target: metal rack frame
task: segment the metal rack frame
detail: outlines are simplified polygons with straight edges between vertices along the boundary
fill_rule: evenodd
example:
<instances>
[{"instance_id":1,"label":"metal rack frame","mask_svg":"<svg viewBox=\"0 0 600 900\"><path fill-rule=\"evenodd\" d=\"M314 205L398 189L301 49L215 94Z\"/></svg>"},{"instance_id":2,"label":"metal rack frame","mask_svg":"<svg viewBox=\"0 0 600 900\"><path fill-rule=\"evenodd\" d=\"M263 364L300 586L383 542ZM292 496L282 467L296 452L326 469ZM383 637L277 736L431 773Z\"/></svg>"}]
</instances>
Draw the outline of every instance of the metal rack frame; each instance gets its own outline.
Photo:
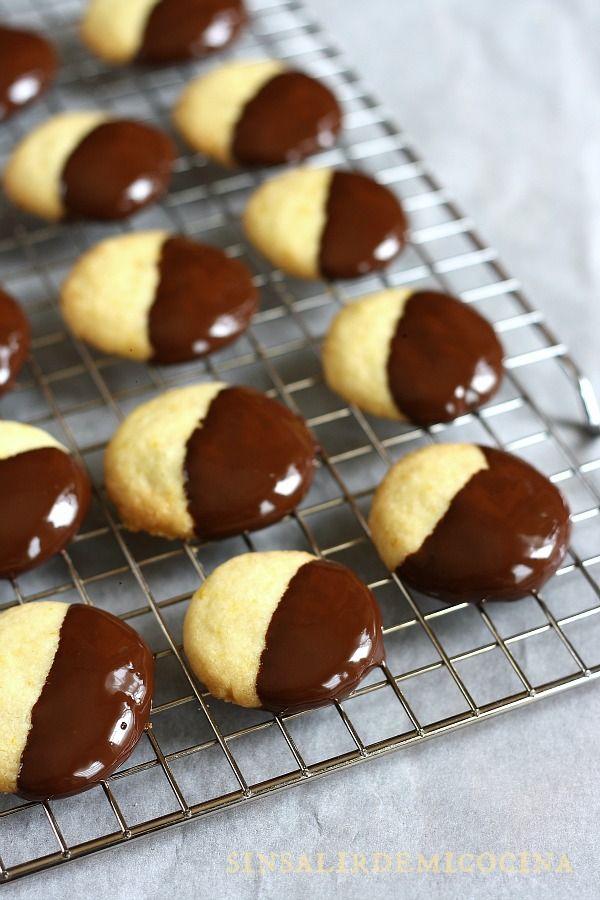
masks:
<instances>
[{"instance_id":1,"label":"metal rack frame","mask_svg":"<svg viewBox=\"0 0 600 900\"><path fill-rule=\"evenodd\" d=\"M227 56L273 55L318 74L338 91L348 111L342 145L317 157L316 164L359 166L373 172L400 194L413 223L411 246L388 272L348 285L305 284L272 269L245 242L237 217L248 195L267 173L225 172L182 150L172 190L164 203L121 228L163 227L215 241L252 266L264 303L246 338L208 360L170 369L146 367L97 354L68 334L58 314L57 285L80 252L113 229L89 225L42 225L0 204L0 281L25 303L34 327L32 360L14 392L0 402L0 415L39 424L66 442L87 464L97 484L93 510L83 529L62 557L0 589L0 607L52 597L98 603L125 618L146 635L156 653L159 687L150 728L134 756L102 786L72 800L35 804L5 797L0 806L0 884L340 770L588 681L600 675L600 655L590 648L589 633L600 634L600 548L586 531L600 513L600 451L592 438L555 424L531 394L544 386L566 394L571 411L578 399L587 436L600 431L600 412L591 386L498 261L394 125L295 0L254 0L252 30ZM103 493L99 468L102 449L116 423L132 406L165 387L209 378L254 383L305 416L323 447L315 487L292 518L262 533L212 545L171 543L125 532ZM192 676L182 655L179 632L186 601L207 571L224 558L245 550L294 546L350 564L371 585L382 603L388 659L348 700L319 712L280 717L228 707L210 698ZM569 556L546 590L518 603L444 606L413 592L383 569L371 544L365 514L370 495L385 468L405 450L438 439L477 440L520 453L539 466L566 491L573 508L574 542ZM341 302L382 286L433 283L457 294L492 318L507 347L507 376L502 393L479 413L428 430L375 420L333 396L324 386L318 362L320 337ZM21 134L51 111L91 104L151 119L169 128L168 107L197 66L110 71L78 47L74 33L80 0L0 1L0 17L33 24L57 38L65 60L58 87L43 102L2 128L0 154L5 155ZM141 795L159 796L158 809L139 812ZM27 831L30 847L19 839Z\"/></svg>"}]
</instances>

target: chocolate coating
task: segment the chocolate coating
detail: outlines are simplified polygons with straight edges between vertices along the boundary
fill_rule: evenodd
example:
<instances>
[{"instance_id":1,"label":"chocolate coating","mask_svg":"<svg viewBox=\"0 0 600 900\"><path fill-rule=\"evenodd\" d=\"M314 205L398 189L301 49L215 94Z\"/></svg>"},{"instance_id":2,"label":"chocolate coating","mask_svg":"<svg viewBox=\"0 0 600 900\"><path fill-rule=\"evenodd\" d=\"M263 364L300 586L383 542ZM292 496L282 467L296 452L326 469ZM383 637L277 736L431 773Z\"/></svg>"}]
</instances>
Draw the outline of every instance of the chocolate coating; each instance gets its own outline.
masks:
<instances>
[{"instance_id":1,"label":"chocolate coating","mask_svg":"<svg viewBox=\"0 0 600 900\"><path fill-rule=\"evenodd\" d=\"M256 689L263 708L278 712L290 712L322 705L334 699L342 699L353 690L368 671L383 662L384 652L379 608L370 590L346 567L325 560L314 560L303 565L292 578L270 621L258 672Z\"/></svg>"},{"instance_id":2,"label":"chocolate coating","mask_svg":"<svg viewBox=\"0 0 600 900\"><path fill-rule=\"evenodd\" d=\"M68 796L90 788L113 773L130 754L143 732L149 718L153 688L154 664L152 653L139 635L128 625L109 613L83 604L69 606L62 624L57 651L42 691L32 711L32 723L23 754L17 784L18 795L31 800Z\"/></svg>"},{"instance_id":3,"label":"chocolate coating","mask_svg":"<svg viewBox=\"0 0 600 900\"><path fill-rule=\"evenodd\" d=\"M71 455L55 447L44 447L23 452L0 460L0 577L14 577L44 562L63 548L77 531L88 509L91 491L88 476Z\"/></svg>"},{"instance_id":4,"label":"chocolate coating","mask_svg":"<svg viewBox=\"0 0 600 900\"><path fill-rule=\"evenodd\" d=\"M398 570L400 576L424 592L448 601L515 600L534 590L538 590L554 573L565 556L570 535L569 509L557 488L537 470L515 456L495 449L481 447L489 467L476 473L453 499L448 510L418 551L407 558Z\"/></svg>"},{"instance_id":5,"label":"chocolate coating","mask_svg":"<svg viewBox=\"0 0 600 900\"><path fill-rule=\"evenodd\" d=\"M30 336L30 330L28 320L18 303L8 294L0 288L0 397L10 389L29 352Z\"/></svg>"},{"instance_id":6,"label":"chocolate coating","mask_svg":"<svg viewBox=\"0 0 600 900\"><path fill-rule=\"evenodd\" d=\"M282 518L293 510L308 490L314 474L315 443L302 419L277 402L248 387L225 388L212 400L205 421L192 433L187 445L184 467L188 509L196 527L197 537L218 538L262 528Z\"/></svg>"},{"instance_id":7,"label":"chocolate coating","mask_svg":"<svg viewBox=\"0 0 600 900\"><path fill-rule=\"evenodd\" d=\"M266 165L276 165L300 160L318 151L332 146L341 127L342 116L338 102L332 92L322 83L300 72L289 71L279 74L270 79L245 106L235 127L232 148L235 159L240 163Z\"/></svg>"},{"instance_id":8,"label":"chocolate coating","mask_svg":"<svg viewBox=\"0 0 600 900\"><path fill-rule=\"evenodd\" d=\"M252 282L252 277L244 265L216 248L179 236L167 238L162 247L159 268L159 282L149 316L150 341L154 351L153 362L166 364L181 362L210 353L232 342L247 328L258 305L258 293Z\"/></svg>"},{"instance_id":9,"label":"chocolate coating","mask_svg":"<svg viewBox=\"0 0 600 900\"><path fill-rule=\"evenodd\" d=\"M331 181L326 207L326 222L321 240L319 266L323 277L330 279L354 278L385 267L406 245L408 227L406 217L400 204L393 193L370 177L356 172L335 171Z\"/></svg>"},{"instance_id":10,"label":"chocolate coating","mask_svg":"<svg viewBox=\"0 0 600 900\"><path fill-rule=\"evenodd\" d=\"M128 120L115 120L102 123L87 134L68 158L62 173L63 200L68 216L104 220L119 220L127 217L157 200L165 193L170 182L172 166L175 158L175 148L168 136L158 129L140 122Z\"/></svg>"},{"instance_id":11,"label":"chocolate coating","mask_svg":"<svg viewBox=\"0 0 600 900\"><path fill-rule=\"evenodd\" d=\"M422 291L412 295L406 303L390 345L387 366L388 385L397 407L415 423L424 425L450 421L479 407L497 391L501 383L503 351L492 326L474 310L452 296L432 291Z\"/></svg>"},{"instance_id":12,"label":"chocolate coating","mask_svg":"<svg viewBox=\"0 0 600 900\"><path fill-rule=\"evenodd\" d=\"M234 41L247 21L247 14L242 0L160 0L151 11L146 24L139 54L141 60L154 63L166 63L206 55L226 47Z\"/></svg>"},{"instance_id":13,"label":"chocolate coating","mask_svg":"<svg viewBox=\"0 0 600 900\"><path fill-rule=\"evenodd\" d=\"M55 51L51 43L35 33L0 25L0 122L18 110L34 101L47 89L54 79L58 63Z\"/></svg>"}]
</instances>

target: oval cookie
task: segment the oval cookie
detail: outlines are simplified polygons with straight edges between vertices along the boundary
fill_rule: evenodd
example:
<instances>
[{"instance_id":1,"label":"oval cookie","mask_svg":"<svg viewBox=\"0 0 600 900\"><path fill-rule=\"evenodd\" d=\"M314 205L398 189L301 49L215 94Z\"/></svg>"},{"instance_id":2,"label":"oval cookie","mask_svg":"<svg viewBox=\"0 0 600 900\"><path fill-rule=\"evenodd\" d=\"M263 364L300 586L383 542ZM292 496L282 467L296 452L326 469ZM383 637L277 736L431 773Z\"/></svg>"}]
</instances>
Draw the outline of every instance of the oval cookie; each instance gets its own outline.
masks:
<instances>
[{"instance_id":1,"label":"oval cookie","mask_svg":"<svg viewBox=\"0 0 600 900\"><path fill-rule=\"evenodd\" d=\"M394 194L369 176L356 172L327 169L304 169L300 168L275 177L258 188L251 197L244 213L244 225L248 237L273 265L297 277L308 279L337 279L354 278L385 267L403 248L407 239L407 221L401 206Z\"/></svg>"},{"instance_id":2,"label":"oval cookie","mask_svg":"<svg viewBox=\"0 0 600 900\"><path fill-rule=\"evenodd\" d=\"M419 449L401 459L390 469L375 494L369 520L373 539L385 564L418 590L449 602L493 600L514 600L541 588L561 564L567 550L570 533L569 509L557 488L534 468L517 457L497 449L469 444L440 444Z\"/></svg>"},{"instance_id":3,"label":"oval cookie","mask_svg":"<svg viewBox=\"0 0 600 900\"><path fill-rule=\"evenodd\" d=\"M7 392L13 385L17 375L28 355L30 342L30 328L27 318L18 303L0 287L0 396Z\"/></svg>"},{"instance_id":4,"label":"oval cookie","mask_svg":"<svg viewBox=\"0 0 600 900\"><path fill-rule=\"evenodd\" d=\"M302 72L288 69L281 61L265 60L261 61L235 61L222 66L190 83L184 90L175 108L174 118L179 131L193 148L225 165L276 165L300 160L334 144L342 123L341 111L335 96L324 84Z\"/></svg>"},{"instance_id":5,"label":"oval cookie","mask_svg":"<svg viewBox=\"0 0 600 900\"><path fill-rule=\"evenodd\" d=\"M323 352L324 373L328 385L348 401L370 413L392 419L406 419L422 425L446 422L479 408L491 398L501 384L503 351L492 326L473 309L450 295L428 290L389 289L362 298L344 307L332 322L325 340Z\"/></svg>"},{"instance_id":6,"label":"oval cookie","mask_svg":"<svg viewBox=\"0 0 600 900\"><path fill-rule=\"evenodd\" d=\"M63 446L41 429L11 421L0 421L0 577L14 577L42 563L62 550L77 531L87 511L90 502L91 488L87 474Z\"/></svg>"},{"instance_id":7,"label":"oval cookie","mask_svg":"<svg viewBox=\"0 0 600 900\"><path fill-rule=\"evenodd\" d=\"M105 352L127 358L164 364L176 363L207 355L234 341L246 330L258 306L258 292L246 267L217 248L162 231L151 231L117 236L101 242L80 258L64 283L61 294L62 313L76 335Z\"/></svg>"},{"instance_id":8,"label":"oval cookie","mask_svg":"<svg viewBox=\"0 0 600 900\"><path fill-rule=\"evenodd\" d=\"M162 64L208 55L229 45L236 39L248 19L243 0L126 0L90 0L82 22L81 35L90 50L105 61L115 64L127 63L137 58L143 62Z\"/></svg>"},{"instance_id":9,"label":"oval cookie","mask_svg":"<svg viewBox=\"0 0 600 900\"><path fill-rule=\"evenodd\" d=\"M0 24L0 122L34 101L45 92L54 80L58 64L56 53L52 44L44 38L32 32Z\"/></svg>"},{"instance_id":10,"label":"oval cookie","mask_svg":"<svg viewBox=\"0 0 600 900\"><path fill-rule=\"evenodd\" d=\"M9 159L4 174L4 187L9 198L18 206L29 212L51 221L69 218L116 220L126 218L160 198L168 190L176 149L166 134L151 125L127 119L113 119L106 114L95 112L70 112L56 115L33 130L19 143Z\"/></svg>"},{"instance_id":11,"label":"oval cookie","mask_svg":"<svg viewBox=\"0 0 600 900\"><path fill-rule=\"evenodd\" d=\"M152 653L139 635L128 625L109 613L84 604L70 605L49 601L30 603L10 608L0 614L0 791L16 793L30 801L72 795L98 784L113 772L127 759L144 730L149 717L153 687L154 663Z\"/></svg>"},{"instance_id":12,"label":"oval cookie","mask_svg":"<svg viewBox=\"0 0 600 900\"><path fill-rule=\"evenodd\" d=\"M194 671L214 696L247 707L259 707L280 713L320 706L330 701L343 699L353 690L368 671L382 662L384 657L379 608L370 590L347 567L297 551L275 551L238 556L219 566L207 579L193 597L184 622L184 648Z\"/></svg>"},{"instance_id":13,"label":"oval cookie","mask_svg":"<svg viewBox=\"0 0 600 900\"><path fill-rule=\"evenodd\" d=\"M126 527L172 538L218 538L262 528L279 520L291 512L304 496L311 483L314 471L315 444L303 421L279 403L250 388L219 383L206 383L170 391L136 408L121 425L108 446L105 457L105 475L107 489Z\"/></svg>"}]
</instances>

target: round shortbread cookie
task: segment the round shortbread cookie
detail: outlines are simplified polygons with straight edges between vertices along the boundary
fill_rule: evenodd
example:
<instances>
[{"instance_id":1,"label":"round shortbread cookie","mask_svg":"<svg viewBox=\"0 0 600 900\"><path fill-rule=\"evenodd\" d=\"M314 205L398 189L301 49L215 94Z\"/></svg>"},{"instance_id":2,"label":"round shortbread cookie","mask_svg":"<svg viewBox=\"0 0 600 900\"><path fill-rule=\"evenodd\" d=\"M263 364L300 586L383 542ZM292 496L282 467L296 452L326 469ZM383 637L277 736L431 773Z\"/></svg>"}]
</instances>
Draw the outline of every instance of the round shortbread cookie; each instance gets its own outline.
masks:
<instances>
[{"instance_id":1,"label":"round shortbread cookie","mask_svg":"<svg viewBox=\"0 0 600 900\"><path fill-rule=\"evenodd\" d=\"M514 600L541 588L559 566L567 550L570 533L569 509L557 488L534 468L517 457L497 449L469 444L439 444L418 449L399 460L389 471L375 493L369 523L373 539L383 561L416 589L449 602L480 601L485 599Z\"/></svg>"},{"instance_id":2,"label":"round shortbread cookie","mask_svg":"<svg viewBox=\"0 0 600 900\"><path fill-rule=\"evenodd\" d=\"M408 419L423 426L448 421L477 409L491 398L501 383L503 350L491 325L470 307L449 295L427 290L388 289L362 298L344 307L331 323L323 348L323 362L325 378L329 386L349 402L370 413L392 419Z\"/></svg>"},{"instance_id":3,"label":"round shortbread cookie","mask_svg":"<svg viewBox=\"0 0 600 900\"><path fill-rule=\"evenodd\" d=\"M277 165L289 162L297 162L314 153L332 146L341 127L341 110L333 93L319 81L301 72L290 70L282 61L262 60L258 61L235 61L217 68L187 85L174 109L174 120L182 135L193 148L225 165Z\"/></svg>"},{"instance_id":4,"label":"round shortbread cookie","mask_svg":"<svg viewBox=\"0 0 600 900\"><path fill-rule=\"evenodd\" d=\"M12 578L42 563L63 549L77 531L89 505L91 489L87 474L65 448L43 430L17 422L0 421L0 577Z\"/></svg>"},{"instance_id":5,"label":"round shortbread cookie","mask_svg":"<svg viewBox=\"0 0 600 900\"><path fill-rule=\"evenodd\" d=\"M141 638L130 626L108 613L87 605L45 601L11 607L0 614L0 791L16 793L30 800L42 800L74 794L98 784L119 767L129 755L143 732L149 717L153 685L154 663L152 653Z\"/></svg>"},{"instance_id":6,"label":"round shortbread cookie","mask_svg":"<svg viewBox=\"0 0 600 900\"><path fill-rule=\"evenodd\" d=\"M13 385L17 375L26 359L29 351L30 341L30 330L29 323L25 314L17 302L0 287L0 396L7 392Z\"/></svg>"},{"instance_id":7,"label":"round shortbread cookie","mask_svg":"<svg viewBox=\"0 0 600 900\"><path fill-rule=\"evenodd\" d=\"M137 59L150 63L164 63L204 56L227 46L234 41L247 21L247 14L242 0L126 0L89 0L81 26L81 35L84 42L95 55L112 64L122 64Z\"/></svg>"},{"instance_id":8,"label":"round shortbread cookie","mask_svg":"<svg viewBox=\"0 0 600 900\"><path fill-rule=\"evenodd\" d=\"M65 217L116 220L126 218L161 197L168 189L176 149L166 134L152 126L131 120L115 119L104 113L92 112L69 112L55 115L30 132L16 147L9 159L4 174L4 188L10 199L26 211L51 221L59 220Z\"/></svg>"},{"instance_id":9,"label":"round shortbread cookie","mask_svg":"<svg viewBox=\"0 0 600 900\"><path fill-rule=\"evenodd\" d=\"M385 267L403 248L407 239L407 222L401 206L394 194L369 176L355 172L324 169L299 168L275 177L259 187L250 198L244 214L244 226L249 239L275 266L297 277L308 279L335 279L354 278Z\"/></svg>"},{"instance_id":10,"label":"round shortbread cookie","mask_svg":"<svg viewBox=\"0 0 600 900\"><path fill-rule=\"evenodd\" d=\"M231 559L213 571L193 597L184 622L184 648L193 670L215 697L247 707L259 707L279 713L319 706L348 695L368 671L382 662L384 655L379 609L371 591L346 567L296 550L245 554Z\"/></svg>"},{"instance_id":11,"label":"round shortbread cookie","mask_svg":"<svg viewBox=\"0 0 600 900\"><path fill-rule=\"evenodd\" d=\"M62 287L61 304L63 315L75 334L101 350L122 357L165 364L186 361L215 351L234 341L246 330L258 306L258 292L246 267L217 248L162 231L149 231L117 236L103 241L90 249L79 259Z\"/></svg>"},{"instance_id":12,"label":"round shortbread cookie","mask_svg":"<svg viewBox=\"0 0 600 900\"><path fill-rule=\"evenodd\" d=\"M0 122L34 101L47 90L55 78L58 62L53 45L43 37L32 32L14 28L0 24Z\"/></svg>"},{"instance_id":13,"label":"round shortbread cookie","mask_svg":"<svg viewBox=\"0 0 600 900\"><path fill-rule=\"evenodd\" d=\"M222 383L206 383L172 390L136 408L123 422L108 445L105 457L105 476L107 489L125 525L131 530L143 530L169 538L217 538L265 527L292 512L310 486L314 470L315 444L303 421L277 402L250 388L229 386Z\"/></svg>"}]
</instances>

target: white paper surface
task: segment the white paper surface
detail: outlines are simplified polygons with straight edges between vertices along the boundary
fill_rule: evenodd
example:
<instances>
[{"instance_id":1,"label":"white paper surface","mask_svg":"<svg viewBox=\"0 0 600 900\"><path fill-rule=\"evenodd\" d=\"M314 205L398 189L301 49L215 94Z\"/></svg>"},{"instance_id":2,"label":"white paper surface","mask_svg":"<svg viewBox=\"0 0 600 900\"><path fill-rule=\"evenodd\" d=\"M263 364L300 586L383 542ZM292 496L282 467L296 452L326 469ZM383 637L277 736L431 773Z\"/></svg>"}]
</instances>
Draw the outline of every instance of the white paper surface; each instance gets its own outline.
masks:
<instances>
[{"instance_id":1,"label":"white paper surface","mask_svg":"<svg viewBox=\"0 0 600 900\"><path fill-rule=\"evenodd\" d=\"M499 898L597 898L600 869L599 754L600 688L592 684L506 716L226 814L222 814L5 887L6 897L181 898L219 897L304 898L313 894L324 897ZM600 67L599 59L600 7L596 0L505 0L500 5L478 0L373 0L361 5L343 0L313 0L308 4L400 122L431 165L500 254L600 388L600 314L597 298L600 281ZM366 854L366 868L373 869L377 852L391 855L393 868L412 867L439 854L440 872L364 873L359 855L356 874L317 873L316 869L340 864L340 853L348 854L345 867L352 870L352 854ZM294 874L233 872L228 855L247 853L273 854L277 869L293 866L313 870ZM573 870L533 874L535 853L554 854L551 867ZM474 871L454 872L463 853L462 867Z\"/></svg>"}]
</instances>

